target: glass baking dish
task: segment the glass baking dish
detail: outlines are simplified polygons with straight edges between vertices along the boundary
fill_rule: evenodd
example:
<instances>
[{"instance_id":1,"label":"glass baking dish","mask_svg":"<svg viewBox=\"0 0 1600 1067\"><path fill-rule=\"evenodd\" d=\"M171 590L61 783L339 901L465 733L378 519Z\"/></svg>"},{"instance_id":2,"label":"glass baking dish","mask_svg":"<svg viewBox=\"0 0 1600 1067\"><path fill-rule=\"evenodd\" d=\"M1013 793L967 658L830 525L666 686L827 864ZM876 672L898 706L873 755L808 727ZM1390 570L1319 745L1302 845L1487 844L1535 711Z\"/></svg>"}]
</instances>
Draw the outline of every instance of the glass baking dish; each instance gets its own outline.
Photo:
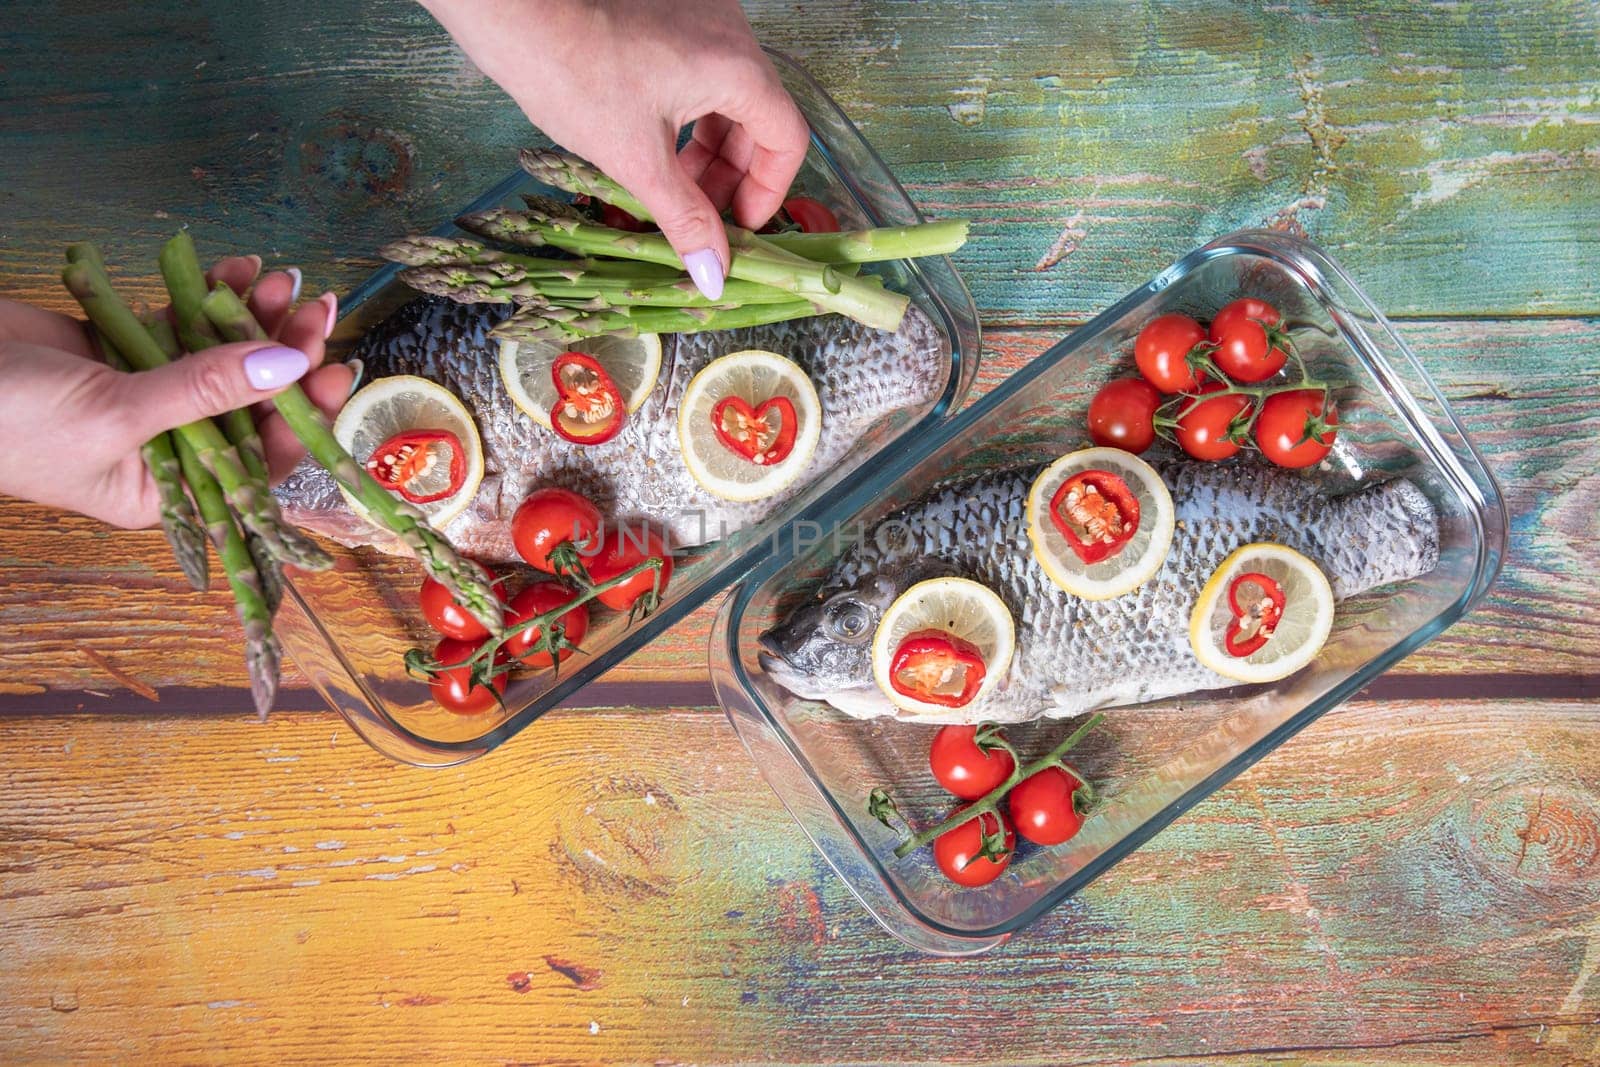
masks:
<instances>
[{"instance_id":1,"label":"glass baking dish","mask_svg":"<svg viewBox=\"0 0 1600 1067\"><path fill-rule=\"evenodd\" d=\"M548 671L512 680L502 710L467 717L446 712L430 701L426 686L406 676L401 655L407 647L429 647L435 639L416 606L421 575L414 560L330 545L337 565L325 573L295 575L278 628L287 651L322 695L373 747L397 760L424 766L448 766L490 751L738 579L771 551L775 539L788 522L814 518L834 495L847 492L868 473L863 464L906 453L961 405L976 376L979 346L976 308L948 258L867 265L929 315L950 354L943 386L923 408L903 411L854 444L845 459L760 524L675 557L675 569L659 610L631 627L618 615L596 616L581 654L564 662L558 679ZM812 127L812 145L795 187L831 206L844 228L913 224L923 219L885 165L820 86L790 59L771 52L780 75ZM341 358L365 332L417 294L396 280L397 266L381 269L342 301L342 317L330 344L333 358ZM555 193L518 172L463 209L462 213L500 204L519 205L522 192ZM448 224L437 233L460 233Z\"/></svg>"},{"instance_id":2,"label":"glass baking dish","mask_svg":"<svg viewBox=\"0 0 1600 1067\"><path fill-rule=\"evenodd\" d=\"M935 954L964 954L991 948L1086 885L1189 808L1463 616L1483 596L1500 565L1508 530L1501 493L1456 418L1411 351L1346 273L1321 249L1281 232L1249 231L1226 236L1190 254L1041 355L963 413L929 433L916 454L902 454L837 498L823 529L762 564L725 602L712 633L713 684L732 722L767 779L822 854L882 926L915 948ZM948 815L950 799L930 778L926 753L935 728L885 719L859 721L782 689L760 666L758 636L811 590L841 549L825 528L858 531L914 500L940 481L991 469L1048 461L1087 443L1083 419L1089 396L1106 379L1130 373L1133 336L1149 318L1171 309L1204 318L1236 296L1260 296L1279 307L1320 376L1338 379L1343 431L1329 460L1311 474L1332 494L1389 475L1405 475L1424 490L1438 511L1441 551L1432 573L1341 605L1333 635L1313 665L1281 682L1109 710L1105 721L1071 757L1099 788L1102 798L1077 838L1044 850L1025 843L999 880L981 889L961 889L940 876L926 848L898 861L891 853L900 838L867 815L867 790L888 785L911 824L926 827ZM1006 728L1025 755L1046 750L1070 729L1062 720ZM1176 451L1160 441L1150 455Z\"/></svg>"}]
</instances>

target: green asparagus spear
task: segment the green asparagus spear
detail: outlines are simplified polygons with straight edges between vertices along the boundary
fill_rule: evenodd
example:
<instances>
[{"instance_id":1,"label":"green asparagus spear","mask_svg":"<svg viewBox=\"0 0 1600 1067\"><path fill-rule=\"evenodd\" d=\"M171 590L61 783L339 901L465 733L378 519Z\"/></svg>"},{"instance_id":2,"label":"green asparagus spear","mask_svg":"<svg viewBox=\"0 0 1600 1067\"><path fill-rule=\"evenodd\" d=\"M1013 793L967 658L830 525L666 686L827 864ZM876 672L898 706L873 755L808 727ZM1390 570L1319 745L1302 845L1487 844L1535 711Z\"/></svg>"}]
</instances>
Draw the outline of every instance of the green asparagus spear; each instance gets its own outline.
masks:
<instances>
[{"instance_id":1,"label":"green asparagus spear","mask_svg":"<svg viewBox=\"0 0 1600 1067\"><path fill-rule=\"evenodd\" d=\"M652 216L644 205L619 184L579 157L550 149L525 149L520 150L519 160L524 170L533 177L547 185L576 194L588 196L622 210L642 221L650 220Z\"/></svg>"},{"instance_id":2,"label":"green asparagus spear","mask_svg":"<svg viewBox=\"0 0 1600 1067\"><path fill-rule=\"evenodd\" d=\"M762 235L762 239L777 247L814 261L834 263L857 263L947 255L961 248L967 239L968 224L966 220L942 220L910 226L878 228L832 233L811 233L791 232Z\"/></svg>"},{"instance_id":3,"label":"green asparagus spear","mask_svg":"<svg viewBox=\"0 0 1600 1067\"><path fill-rule=\"evenodd\" d=\"M767 246L749 231L730 226L731 277L790 291L796 296L875 328L890 331L897 330L909 302L907 298L792 254ZM618 256L682 268L681 261L662 235L630 233L532 210L524 212L494 209L465 216L457 223L473 233L531 247L550 245L581 254Z\"/></svg>"},{"instance_id":4,"label":"green asparagus spear","mask_svg":"<svg viewBox=\"0 0 1600 1067\"><path fill-rule=\"evenodd\" d=\"M209 587L209 556L206 545L206 538L185 488L180 466L171 435L161 432L141 446L141 455L158 488L162 529L183 574L195 590L203 591ZM107 365L118 371L127 372L132 370L116 348L103 337L98 340Z\"/></svg>"},{"instance_id":5,"label":"green asparagus spear","mask_svg":"<svg viewBox=\"0 0 1600 1067\"><path fill-rule=\"evenodd\" d=\"M421 267L446 266L476 266L503 264L522 267L530 272L553 277L574 277L588 275L615 277L633 284L653 284L684 277L683 272L668 266L638 262L577 257L561 259L534 256L491 248L471 239L428 235L412 235L385 246L379 253L386 259L406 266Z\"/></svg>"},{"instance_id":6,"label":"green asparagus spear","mask_svg":"<svg viewBox=\"0 0 1600 1067\"><path fill-rule=\"evenodd\" d=\"M221 488L186 437L179 436L177 446L185 474L224 567L245 637L245 657L253 700L259 716L264 719L274 701L280 677L280 649L272 628L272 610L260 580L260 572L235 522Z\"/></svg>"},{"instance_id":7,"label":"green asparagus spear","mask_svg":"<svg viewBox=\"0 0 1600 1067\"><path fill-rule=\"evenodd\" d=\"M283 596L282 566L264 540L254 532L247 529L243 532L244 543L254 563L263 597L270 615L274 616ZM147 331L170 359L178 358L183 354L173 328L164 316L151 316L145 323ZM255 438L255 428L248 412L241 410L231 414L242 415L250 428L249 436ZM212 343L221 343L207 320L205 326ZM260 470L261 484L266 485L266 468L263 460ZM202 468L201 473L214 482ZM241 460L247 456L241 448Z\"/></svg>"},{"instance_id":8,"label":"green asparagus spear","mask_svg":"<svg viewBox=\"0 0 1600 1067\"><path fill-rule=\"evenodd\" d=\"M312 570L332 566L330 557L283 520L269 491L250 476L226 438L209 418L180 426L176 432L189 442L197 457L218 480L229 503L245 526L261 536L278 559ZM111 287L98 252L93 246L79 244L68 247L68 264L62 273L63 281L94 324L136 369L147 370L168 363L165 353Z\"/></svg>"},{"instance_id":9,"label":"green asparagus spear","mask_svg":"<svg viewBox=\"0 0 1600 1067\"><path fill-rule=\"evenodd\" d=\"M794 293L736 279L727 280L722 297L714 302L704 297L687 277L667 283L634 285L625 280L581 273L568 278L547 279L524 273L514 265L498 264L481 266L450 266L410 268L398 275L404 283L419 291L449 297L461 302L512 303L566 303L598 309L613 306L649 305L667 307L727 307L750 304L793 302Z\"/></svg>"},{"instance_id":10,"label":"green asparagus spear","mask_svg":"<svg viewBox=\"0 0 1600 1067\"><path fill-rule=\"evenodd\" d=\"M758 235L762 241L818 262L869 262L950 254L966 243L967 223L963 220L947 220L910 226L870 229L839 233L783 233ZM525 172L547 185L600 200L645 221L652 217L646 208L620 185L577 156L549 149L522 149L518 157Z\"/></svg>"},{"instance_id":11,"label":"green asparagus spear","mask_svg":"<svg viewBox=\"0 0 1600 1067\"><path fill-rule=\"evenodd\" d=\"M183 495L183 482L187 482L207 528L203 534L195 525L201 577L195 588L203 590L210 586L205 545L207 534L216 546L232 592L245 637L245 658L256 713L264 719L274 701L280 675L280 650L270 625L275 606L265 587L269 573L275 581L279 573L277 560L267 557L265 569L237 527L219 485L184 437L174 434L168 442L168 454L177 482L177 492L187 508L189 498ZM177 351L177 340L167 320L157 316L146 323L147 332L164 351ZM125 359L101 338L108 364L120 370L130 370Z\"/></svg>"},{"instance_id":12,"label":"green asparagus spear","mask_svg":"<svg viewBox=\"0 0 1600 1067\"><path fill-rule=\"evenodd\" d=\"M460 556L443 536L431 528L424 514L379 485L336 439L325 416L296 383L274 396L273 404L311 455L358 501L364 518L395 533L418 557L429 574L448 588L458 602L493 634L503 631L502 602L476 565ZM231 341L258 339L266 335L242 301L229 289L219 286L201 304L209 320L224 338Z\"/></svg>"},{"instance_id":13,"label":"green asparagus spear","mask_svg":"<svg viewBox=\"0 0 1600 1067\"><path fill-rule=\"evenodd\" d=\"M181 231L163 246L159 258L160 268L171 299L179 337L185 349L194 352L216 345L222 340L202 312L201 304L207 293L205 278L192 241L186 231ZM218 421L251 476L266 486L268 475L264 447L249 410L239 409L223 414Z\"/></svg>"},{"instance_id":14,"label":"green asparagus spear","mask_svg":"<svg viewBox=\"0 0 1600 1067\"><path fill-rule=\"evenodd\" d=\"M730 308L662 308L642 307L602 310L565 317L553 313L564 310L529 305L491 330L495 337L512 340L545 340L565 343L601 335L635 336L641 333L686 333L747 327L808 317L821 313L817 307L802 300L785 303L744 305Z\"/></svg>"},{"instance_id":15,"label":"green asparagus spear","mask_svg":"<svg viewBox=\"0 0 1600 1067\"><path fill-rule=\"evenodd\" d=\"M200 304L207 292L208 288L194 245L186 230L182 230L164 245L159 255L159 266L171 300L178 338L185 350L195 352L219 343L218 335L201 313Z\"/></svg>"}]
</instances>

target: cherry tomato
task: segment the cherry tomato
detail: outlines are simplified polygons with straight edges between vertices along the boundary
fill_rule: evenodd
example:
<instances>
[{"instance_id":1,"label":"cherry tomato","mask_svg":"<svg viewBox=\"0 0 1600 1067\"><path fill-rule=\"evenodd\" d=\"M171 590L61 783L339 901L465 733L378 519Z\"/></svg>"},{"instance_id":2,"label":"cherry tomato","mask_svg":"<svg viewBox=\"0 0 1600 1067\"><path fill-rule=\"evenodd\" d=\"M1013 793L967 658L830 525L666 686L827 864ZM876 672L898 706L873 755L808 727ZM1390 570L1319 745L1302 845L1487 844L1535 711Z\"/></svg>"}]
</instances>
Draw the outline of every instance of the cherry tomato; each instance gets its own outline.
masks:
<instances>
[{"instance_id":1,"label":"cherry tomato","mask_svg":"<svg viewBox=\"0 0 1600 1067\"><path fill-rule=\"evenodd\" d=\"M1234 312L1221 329L1214 321L1208 338L1216 347L1210 356L1221 371L1237 382L1252 383L1266 380L1282 369L1288 358L1280 343L1280 336L1274 331L1270 332L1263 322ZM1228 313L1237 305L1229 305L1223 312Z\"/></svg>"},{"instance_id":2,"label":"cherry tomato","mask_svg":"<svg viewBox=\"0 0 1600 1067\"><path fill-rule=\"evenodd\" d=\"M563 573L562 560L575 561L578 551L595 546L603 522L597 508L583 496L565 489L546 487L533 491L518 508L512 520L512 538L517 551L524 560L537 569L552 574ZM555 552L560 546L567 546L564 551ZM553 551L558 558L552 561Z\"/></svg>"},{"instance_id":3,"label":"cherry tomato","mask_svg":"<svg viewBox=\"0 0 1600 1067\"><path fill-rule=\"evenodd\" d=\"M1084 819L1075 805L1075 793L1082 785L1074 776L1059 767L1051 766L1016 784L1007 796L1007 805L1017 833L1028 840L1041 845L1056 845L1067 841L1077 833Z\"/></svg>"},{"instance_id":4,"label":"cherry tomato","mask_svg":"<svg viewBox=\"0 0 1600 1067\"><path fill-rule=\"evenodd\" d=\"M977 727L968 725L946 725L937 732L931 745L929 759L932 774L941 786L957 797L966 800L976 800L1000 785L1011 773L1015 765L1013 756L1001 747L985 752L975 741Z\"/></svg>"},{"instance_id":5,"label":"cherry tomato","mask_svg":"<svg viewBox=\"0 0 1600 1067\"><path fill-rule=\"evenodd\" d=\"M1135 340L1135 361L1143 377L1164 394L1196 391L1199 383L1194 372L1187 364L1186 358L1193 349L1206 341L1206 330L1197 322L1185 314L1169 313L1154 318L1142 328Z\"/></svg>"},{"instance_id":6,"label":"cherry tomato","mask_svg":"<svg viewBox=\"0 0 1600 1067\"><path fill-rule=\"evenodd\" d=\"M1248 417L1251 399L1239 393L1188 401L1179 415L1176 436L1179 444L1188 455L1200 460L1218 460L1227 458L1238 452L1241 444L1229 439L1230 427ZM1218 383L1212 383L1201 390L1202 395L1225 388Z\"/></svg>"},{"instance_id":7,"label":"cherry tomato","mask_svg":"<svg viewBox=\"0 0 1600 1067\"><path fill-rule=\"evenodd\" d=\"M724 397L714 405L710 417L714 432L720 443L734 453L758 465L770 465L780 463L792 453L797 435L797 415L791 399L781 396L771 397L755 408L737 394Z\"/></svg>"},{"instance_id":8,"label":"cherry tomato","mask_svg":"<svg viewBox=\"0 0 1600 1067\"><path fill-rule=\"evenodd\" d=\"M1246 572L1235 577L1229 585L1228 599L1232 617L1224 639L1225 651L1236 657L1247 657L1266 645L1281 620L1286 604L1286 595L1280 584L1269 576L1258 572Z\"/></svg>"},{"instance_id":9,"label":"cherry tomato","mask_svg":"<svg viewBox=\"0 0 1600 1067\"><path fill-rule=\"evenodd\" d=\"M630 611L640 602L648 612L656 607L652 593L664 594L673 569L673 563L662 534L646 524L619 524L608 532L598 553L588 564L589 573L597 584L614 578L653 557L662 558L658 584L655 574L647 570L619 585L598 594L597 600L616 611Z\"/></svg>"},{"instance_id":10,"label":"cherry tomato","mask_svg":"<svg viewBox=\"0 0 1600 1067\"><path fill-rule=\"evenodd\" d=\"M488 637L488 630L456 601L444 585L431 577L426 577L419 591L419 604L428 623L438 632L446 637L475 642ZM504 577L494 577L490 584L501 594Z\"/></svg>"},{"instance_id":11,"label":"cherry tomato","mask_svg":"<svg viewBox=\"0 0 1600 1067\"><path fill-rule=\"evenodd\" d=\"M471 677L471 668L466 666L447 667L437 672L429 684L434 701L447 710L459 714L476 714L496 707L499 703L499 695L504 693L508 681L504 674L497 675L489 685L474 682ZM434 659L441 664L462 663L477 651L478 644L446 637L434 649ZM504 657L496 652L495 663L504 663Z\"/></svg>"},{"instance_id":12,"label":"cherry tomato","mask_svg":"<svg viewBox=\"0 0 1600 1067\"><path fill-rule=\"evenodd\" d=\"M408 502L421 504L447 498L462 488L465 480L466 460L462 442L455 434L445 430L413 429L395 434L378 445L364 464L368 474L383 487L397 493Z\"/></svg>"},{"instance_id":13,"label":"cherry tomato","mask_svg":"<svg viewBox=\"0 0 1600 1067\"><path fill-rule=\"evenodd\" d=\"M514 596L508 606L505 621L507 629L558 608L572 600L577 594L557 582L541 581L529 585ZM554 659L546 649L534 650L538 644L542 628L534 627L507 637L502 646L507 657L529 667L542 668L552 666L556 659L564 661L572 654L574 648L562 647ZM579 604L558 617L557 623L562 629L565 641L576 647L586 635L589 623L588 604Z\"/></svg>"},{"instance_id":14,"label":"cherry tomato","mask_svg":"<svg viewBox=\"0 0 1600 1067\"><path fill-rule=\"evenodd\" d=\"M1095 445L1119 448L1135 454L1142 453L1152 445L1155 439L1154 417L1162 401L1161 394L1144 378L1127 378L1110 381L1096 393L1089 406L1087 420L1090 437Z\"/></svg>"},{"instance_id":15,"label":"cherry tomato","mask_svg":"<svg viewBox=\"0 0 1600 1067\"><path fill-rule=\"evenodd\" d=\"M1281 316L1274 306L1264 301L1254 298L1247 297L1235 300L1224 306L1213 318L1210 325L1209 334L1210 339L1215 342L1220 334L1225 333L1238 322L1250 320L1258 321L1268 326L1277 326L1281 321Z\"/></svg>"},{"instance_id":16,"label":"cherry tomato","mask_svg":"<svg viewBox=\"0 0 1600 1067\"><path fill-rule=\"evenodd\" d=\"M812 198L799 196L789 198L783 202L783 209L794 223L807 233L836 232L840 230L839 222L834 214L827 206Z\"/></svg>"},{"instance_id":17,"label":"cherry tomato","mask_svg":"<svg viewBox=\"0 0 1600 1067\"><path fill-rule=\"evenodd\" d=\"M1138 499L1121 477L1108 471L1092 469L1078 473L1065 480L1052 497L1049 508L1049 518L1079 559L1086 564L1095 564L1117 555L1139 529L1140 509Z\"/></svg>"},{"instance_id":18,"label":"cherry tomato","mask_svg":"<svg viewBox=\"0 0 1600 1067\"><path fill-rule=\"evenodd\" d=\"M1337 413L1324 391L1312 389L1275 393L1265 400L1255 430L1257 444L1268 460L1282 467L1301 468L1321 462L1329 453L1335 441L1338 422Z\"/></svg>"},{"instance_id":19,"label":"cherry tomato","mask_svg":"<svg viewBox=\"0 0 1600 1067\"><path fill-rule=\"evenodd\" d=\"M628 417L625 402L614 380L598 361L586 353L567 352L555 358L550 372L558 396L550 414L550 426L557 435L575 444L592 445L608 442L621 431Z\"/></svg>"},{"instance_id":20,"label":"cherry tomato","mask_svg":"<svg viewBox=\"0 0 1600 1067\"><path fill-rule=\"evenodd\" d=\"M980 886L995 880L1009 864L1015 844L1015 833L1004 815L986 813L980 817L971 819L937 838L933 845L934 858L940 869L951 881L964 886ZM993 846L1000 843L992 839L1003 832L1003 854L993 859ZM991 838L991 855L982 855L986 835Z\"/></svg>"}]
</instances>

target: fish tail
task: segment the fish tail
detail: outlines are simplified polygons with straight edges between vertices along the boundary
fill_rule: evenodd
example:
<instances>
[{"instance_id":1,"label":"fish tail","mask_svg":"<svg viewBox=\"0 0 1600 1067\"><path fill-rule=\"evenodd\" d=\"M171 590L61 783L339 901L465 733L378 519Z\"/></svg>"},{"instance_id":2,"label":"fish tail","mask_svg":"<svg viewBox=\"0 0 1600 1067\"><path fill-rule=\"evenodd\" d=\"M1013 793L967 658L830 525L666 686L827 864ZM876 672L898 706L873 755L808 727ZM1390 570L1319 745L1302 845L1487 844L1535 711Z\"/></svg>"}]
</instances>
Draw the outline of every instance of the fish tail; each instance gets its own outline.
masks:
<instances>
[{"instance_id":1,"label":"fish tail","mask_svg":"<svg viewBox=\"0 0 1600 1067\"><path fill-rule=\"evenodd\" d=\"M1336 594L1342 599L1375 587L1419 577L1432 571L1439 563L1440 535L1437 510L1423 489L1410 480L1397 478L1359 493L1348 495L1330 502L1330 529L1359 534L1363 547L1360 566L1349 576L1331 576Z\"/></svg>"}]
</instances>

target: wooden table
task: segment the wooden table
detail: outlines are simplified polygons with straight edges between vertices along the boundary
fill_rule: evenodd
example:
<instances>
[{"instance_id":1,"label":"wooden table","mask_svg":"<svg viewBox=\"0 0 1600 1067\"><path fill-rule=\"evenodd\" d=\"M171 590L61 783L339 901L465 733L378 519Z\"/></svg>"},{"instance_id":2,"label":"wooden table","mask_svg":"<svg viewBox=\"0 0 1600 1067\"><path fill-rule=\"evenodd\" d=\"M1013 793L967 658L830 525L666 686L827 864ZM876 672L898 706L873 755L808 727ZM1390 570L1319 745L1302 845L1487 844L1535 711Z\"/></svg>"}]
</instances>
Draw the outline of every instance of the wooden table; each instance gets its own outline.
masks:
<instances>
[{"instance_id":1,"label":"wooden table","mask_svg":"<svg viewBox=\"0 0 1600 1067\"><path fill-rule=\"evenodd\" d=\"M264 726L250 720L227 596L188 594L156 533L130 534L9 500L0 514L0 834L0 1058L134 1061L422 1059L558 1062L1449 1062L1600 1062L1600 555L1600 390L1593 373L1600 346L1600 14L1593 3L1054 4L862 2L752 5L762 39L801 58L855 119L929 214L971 217L975 240L957 257L985 318L984 388L1193 246L1229 229L1258 222L1303 231L1328 246L1396 319L1486 451L1514 514L1510 562L1484 607L1365 694L1317 724L1014 941L977 960L923 960L877 930L788 820L715 707L613 707L558 713L492 757L449 772L411 771L376 757L291 674L280 711ZM204 248L251 250L304 266L310 287L347 287L371 269L379 242L438 219L510 168L523 120L409 2L11 6L0 64L0 289L63 308L54 273L66 240L100 240L132 292L155 295L154 247L185 222ZM702 702L708 608L596 688L648 681Z\"/></svg>"}]
</instances>

